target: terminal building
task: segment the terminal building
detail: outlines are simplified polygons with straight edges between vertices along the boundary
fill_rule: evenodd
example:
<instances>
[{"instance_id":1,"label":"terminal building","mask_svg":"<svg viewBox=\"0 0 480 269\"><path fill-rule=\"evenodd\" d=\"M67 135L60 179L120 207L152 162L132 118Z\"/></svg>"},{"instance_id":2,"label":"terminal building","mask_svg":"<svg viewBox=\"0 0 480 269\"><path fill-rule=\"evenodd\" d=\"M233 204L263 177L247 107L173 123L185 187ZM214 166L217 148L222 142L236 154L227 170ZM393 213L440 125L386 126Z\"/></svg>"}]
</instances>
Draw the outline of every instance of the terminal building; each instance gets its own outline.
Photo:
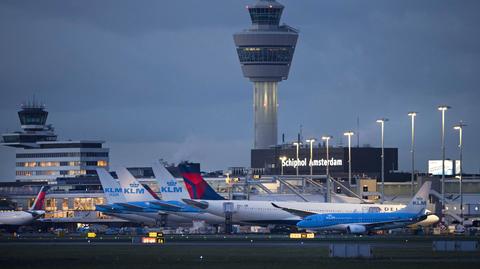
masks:
<instances>
[{"instance_id":1,"label":"terminal building","mask_svg":"<svg viewBox=\"0 0 480 269\"><path fill-rule=\"evenodd\" d=\"M330 175L334 177L348 177L349 161L348 147L329 147L327 160L327 148L319 144L312 148L312 158L310 158L310 146L299 147L297 156L297 147L288 143L267 149L251 149L251 167L262 174L271 175L296 175L298 170L298 175L310 175L310 166L312 166L312 175L325 175L328 165ZM367 176L374 178L379 178L381 171L381 148L365 147L355 147L351 149L351 164L352 174L364 177ZM398 170L398 148L385 148L385 169L386 173L392 172Z\"/></svg>"},{"instance_id":2,"label":"terminal building","mask_svg":"<svg viewBox=\"0 0 480 269\"><path fill-rule=\"evenodd\" d=\"M15 179L19 181L35 181L42 182L46 181L51 183L60 177L85 176L96 176L95 168L101 167L108 169L109 161L109 149L103 147L104 141L94 140L86 140L72 141L70 140L58 141L52 125L47 124L48 113L43 105L34 102L22 105L18 115L20 120L22 131L3 134L2 146L16 147Z\"/></svg>"}]
</instances>

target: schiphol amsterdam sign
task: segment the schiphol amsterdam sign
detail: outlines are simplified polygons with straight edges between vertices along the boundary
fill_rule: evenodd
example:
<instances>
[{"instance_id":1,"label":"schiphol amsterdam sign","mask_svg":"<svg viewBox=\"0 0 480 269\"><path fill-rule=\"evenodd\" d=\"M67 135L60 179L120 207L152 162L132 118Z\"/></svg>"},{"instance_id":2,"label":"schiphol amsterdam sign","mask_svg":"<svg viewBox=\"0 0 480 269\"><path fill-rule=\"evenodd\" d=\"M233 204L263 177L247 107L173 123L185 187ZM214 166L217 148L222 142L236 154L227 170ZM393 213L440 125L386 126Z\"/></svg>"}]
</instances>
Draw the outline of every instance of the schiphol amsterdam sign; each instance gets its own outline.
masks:
<instances>
[{"instance_id":1,"label":"schiphol amsterdam sign","mask_svg":"<svg viewBox=\"0 0 480 269\"><path fill-rule=\"evenodd\" d=\"M316 166L322 166L326 167L327 165L330 166L341 166L344 164L343 163L342 159L333 159L335 158L327 159L322 159L314 160L316 159L308 160L307 162L307 158L301 159L295 159L291 158L282 161L282 166L285 167L292 167L297 168L295 167Z\"/></svg>"}]
</instances>

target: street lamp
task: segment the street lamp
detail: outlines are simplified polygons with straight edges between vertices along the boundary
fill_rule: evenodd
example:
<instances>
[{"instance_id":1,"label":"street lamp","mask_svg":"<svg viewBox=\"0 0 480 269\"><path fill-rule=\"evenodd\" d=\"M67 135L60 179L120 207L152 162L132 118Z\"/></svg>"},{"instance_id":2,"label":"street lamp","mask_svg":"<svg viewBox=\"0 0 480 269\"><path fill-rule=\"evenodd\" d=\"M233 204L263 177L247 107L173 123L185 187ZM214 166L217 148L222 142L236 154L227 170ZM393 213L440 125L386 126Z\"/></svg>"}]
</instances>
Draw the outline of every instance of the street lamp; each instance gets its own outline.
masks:
<instances>
[{"instance_id":1,"label":"street lamp","mask_svg":"<svg viewBox=\"0 0 480 269\"><path fill-rule=\"evenodd\" d=\"M296 146L296 158L297 162L296 169L296 174L298 177L299 173L299 165L298 167L299 160L299 148L301 144L302 146L302 143L300 142L294 142L293 145Z\"/></svg>"},{"instance_id":2,"label":"street lamp","mask_svg":"<svg viewBox=\"0 0 480 269\"><path fill-rule=\"evenodd\" d=\"M281 161L281 175L284 175L283 164L284 160L285 162L287 158L286 156L282 156L278 159Z\"/></svg>"},{"instance_id":3,"label":"street lamp","mask_svg":"<svg viewBox=\"0 0 480 269\"><path fill-rule=\"evenodd\" d=\"M310 168L310 174L312 177L313 173L313 160L312 162L313 158L313 143L316 141L315 138L311 138L306 140L306 143L310 143L310 164L309 162Z\"/></svg>"},{"instance_id":4,"label":"street lamp","mask_svg":"<svg viewBox=\"0 0 480 269\"><path fill-rule=\"evenodd\" d=\"M411 162L412 160L411 167L411 194L413 198L414 192L414 179L415 175L414 153L414 148L415 128L415 117L417 116L417 112L409 112L408 115L409 116L411 117Z\"/></svg>"},{"instance_id":5,"label":"street lamp","mask_svg":"<svg viewBox=\"0 0 480 269\"><path fill-rule=\"evenodd\" d=\"M322 136L322 140L326 141L326 157L327 161L326 170L326 178L327 192L327 196L326 198L327 202L331 202L331 197L330 199L331 192L330 188L330 183L329 164L329 140L333 137L331 136Z\"/></svg>"},{"instance_id":6,"label":"street lamp","mask_svg":"<svg viewBox=\"0 0 480 269\"><path fill-rule=\"evenodd\" d=\"M381 124L381 196L382 194L381 200L382 205L384 202L384 158L385 160L384 151L384 125L387 120L389 119L383 118L379 119L376 122Z\"/></svg>"},{"instance_id":7,"label":"street lamp","mask_svg":"<svg viewBox=\"0 0 480 269\"><path fill-rule=\"evenodd\" d=\"M438 110L441 111L442 119L441 139L442 147L442 168L441 187L441 197L442 211L442 215L443 215L445 208L445 113L450 107L446 105L440 105L442 106L438 106Z\"/></svg>"},{"instance_id":8,"label":"street lamp","mask_svg":"<svg viewBox=\"0 0 480 269\"><path fill-rule=\"evenodd\" d=\"M458 125L454 126L454 129L459 131L459 145L458 145L460 152L460 160L459 183L460 203L460 215L462 223L461 223L463 226L463 192L462 187L463 175L462 177L463 171L463 127L468 126L461 121L460 121Z\"/></svg>"},{"instance_id":9,"label":"street lamp","mask_svg":"<svg viewBox=\"0 0 480 269\"><path fill-rule=\"evenodd\" d=\"M351 168L351 138L354 134L354 132L352 131L348 131L343 134L348 137L348 173L349 183L350 187L352 185Z\"/></svg>"}]
</instances>

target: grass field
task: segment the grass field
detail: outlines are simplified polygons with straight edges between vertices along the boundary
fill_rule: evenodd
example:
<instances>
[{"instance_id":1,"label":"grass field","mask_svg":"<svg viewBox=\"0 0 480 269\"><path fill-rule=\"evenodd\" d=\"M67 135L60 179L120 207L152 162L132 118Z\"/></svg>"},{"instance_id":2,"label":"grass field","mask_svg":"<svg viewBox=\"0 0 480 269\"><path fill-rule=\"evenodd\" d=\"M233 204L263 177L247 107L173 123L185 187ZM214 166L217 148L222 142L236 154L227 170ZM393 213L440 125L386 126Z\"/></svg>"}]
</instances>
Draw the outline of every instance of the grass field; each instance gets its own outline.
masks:
<instances>
[{"instance_id":1,"label":"grass field","mask_svg":"<svg viewBox=\"0 0 480 269\"><path fill-rule=\"evenodd\" d=\"M431 242L425 239L416 241L411 239L407 243L404 239L390 240L386 236L379 240L363 238L358 242L366 241L379 242L379 247L373 247L374 259L341 259L328 257L328 249L326 245L318 245L319 240L305 242L284 240L277 238L269 243L259 237L252 242L250 238L239 237L235 240L222 241L220 238L200 237L167 241L166 245L143 245L131 244L127 242L92 243L78 242L73 244L56 242L46 240L20 241L0 241L0 268L65 268L69 269L84 268L92 269L99 268L131 269L148 268L222 268L226 269L243 268L287 268L291 269L306 268L339 268L371 269L380 268L384 269L407 268L447 268L451 269L470 268L480 268L480 252L432 252Z\"/></svg>"}]
</instances>

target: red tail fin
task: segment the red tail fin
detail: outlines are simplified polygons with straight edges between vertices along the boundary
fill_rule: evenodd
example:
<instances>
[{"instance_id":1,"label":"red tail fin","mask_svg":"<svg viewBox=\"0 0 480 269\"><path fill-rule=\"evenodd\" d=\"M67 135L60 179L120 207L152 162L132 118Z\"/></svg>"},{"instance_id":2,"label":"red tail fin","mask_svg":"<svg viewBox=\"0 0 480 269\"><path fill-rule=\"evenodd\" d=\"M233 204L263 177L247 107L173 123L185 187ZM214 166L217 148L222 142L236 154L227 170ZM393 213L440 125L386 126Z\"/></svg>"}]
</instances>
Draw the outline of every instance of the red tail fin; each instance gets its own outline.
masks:
<instances>
[{"instance_id":1,"label":"red tail fin","mask_svg":"<svg viewBox=\"0 0 480 269\"><path fill-rule=\"evenodd\" d=\"M37 195L33 204L31 208L31 210L42 210L44 205L44 201L45 199L46 193L49 188L48 186L42 186L42 187Z\"/></svg>"}]
</instances>

